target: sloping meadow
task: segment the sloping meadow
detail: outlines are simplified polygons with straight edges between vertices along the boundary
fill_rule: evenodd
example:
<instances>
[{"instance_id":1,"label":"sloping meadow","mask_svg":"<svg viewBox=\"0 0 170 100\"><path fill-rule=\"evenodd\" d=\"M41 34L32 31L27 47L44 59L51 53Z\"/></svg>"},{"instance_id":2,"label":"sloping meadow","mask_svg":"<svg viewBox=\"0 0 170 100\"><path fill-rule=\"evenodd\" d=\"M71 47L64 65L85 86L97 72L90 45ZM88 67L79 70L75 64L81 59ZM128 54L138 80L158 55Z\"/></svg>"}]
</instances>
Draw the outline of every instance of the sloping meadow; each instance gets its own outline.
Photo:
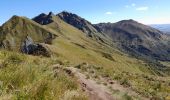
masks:
<instances>
[{"instance_id":1,"label":"sloping meadow","mask_svg":"<svg viewBox=\"0 0 170 100\"><path fill-rule=\"evenodd\" d=\"M54 62L59 62L55 59L39 57L35 57L16 53L12 52L2 51L0 51L0 99L7 100L15 99L18 100L24 99L25 100L34 100L32 99L39 100L57 100L66 98L68 99L75 100L77 99L86 100L86 96L83 94L79 88L77 82L76 84L76 79L73 78L68 76L67 74L62 71L58 72L56 76L56 74L53 69L52 64L53 66Z\"/></svg>"}]
</instances>

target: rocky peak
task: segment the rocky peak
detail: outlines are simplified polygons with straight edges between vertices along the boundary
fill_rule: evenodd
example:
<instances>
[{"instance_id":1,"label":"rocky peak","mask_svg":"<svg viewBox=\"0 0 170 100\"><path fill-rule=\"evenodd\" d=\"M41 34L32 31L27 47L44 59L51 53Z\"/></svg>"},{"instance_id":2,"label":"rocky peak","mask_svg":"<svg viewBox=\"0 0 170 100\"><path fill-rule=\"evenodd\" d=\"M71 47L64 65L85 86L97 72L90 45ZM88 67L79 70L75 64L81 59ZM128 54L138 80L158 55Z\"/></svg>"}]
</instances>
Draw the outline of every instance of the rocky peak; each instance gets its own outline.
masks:
<instances>
[{"instance_id":1,"label":"rocky peak","mask_svg":"<svg viewBox=\"0 0 170 100\"><path fill-rule=\"evenodd\" d=\"M85 33L87 33L89 36L89 34L98 32L91 23L83 18L82 18L79 16L75 14L65 11L62 12L56 15L67 23L77 28Z\"/></svg>"},{"instance_id":2,"label":"rocky peak","mask_svg":"<svg viewBox=\"0 0 170 100\"><path fill-rule=\"evenodd\" d=\"M43 13L39 15L32 19L34 20L34 21L42 25L46 25L52 23L53 21L52 17L55 16L52 12L48 12L50 13L47 15Z\"/></svg>"},{"instance_id":3,"label":"rocky peak","mask_svg":"<svg viewBox=\"0 0 170 100\"><path fill-rule=\"evenodd\" d=\"M42 13L38 16L42 17L47 16L45 13Z\"/></svg>"},{"instance_id":4,"label":"rocky peak","mask_svg":"<svg viewBox=\"0 0 170 100\"><path fill-rule=\"evenodd\" d=\"M64 17L70 17L78 19L84 19L82 18L77 15L70 12L64 11L62 12L56 15L58 16L59 14L60 18L61 16Z\"/></svg>"},{"instance_id":5,"label":"rocky peak","mask_svg":"<svg viewBox=\"0 0 170 100\"><path fill-rule=\"evenodd\" d=\"M48 16L46 17L51 18L56 15L52 12L49 12Z\"/></svg>"},{"instance_id":6,"label":"rocky peak","mask_svg":"<svg viewBox=\"0 0 170 100\"><path fill-rule=\"evenodd\" d=\"M49 12L48 16L53 16L55 14L53 12Z\"/></svg>"}]
</instances>

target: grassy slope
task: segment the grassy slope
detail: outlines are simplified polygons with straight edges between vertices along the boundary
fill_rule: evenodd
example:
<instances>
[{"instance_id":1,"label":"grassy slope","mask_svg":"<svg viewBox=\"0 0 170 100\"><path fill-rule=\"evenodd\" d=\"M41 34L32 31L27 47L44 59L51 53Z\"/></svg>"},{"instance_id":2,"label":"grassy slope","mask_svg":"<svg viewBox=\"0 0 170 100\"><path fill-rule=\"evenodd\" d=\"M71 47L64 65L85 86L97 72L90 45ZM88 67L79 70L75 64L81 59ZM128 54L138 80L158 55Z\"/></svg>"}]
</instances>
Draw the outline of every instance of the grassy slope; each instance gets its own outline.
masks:
<instances>
[{"instance_id":1,"label":"grassy slope","mask_svg":"<svg viewBox=\"0 0 170 100\"><path fill-rule=\"evenodd\" d=\"M102 66L106 68L110 68L119 71L125 71L137 73L144 73L141 71L145 70L145 74L147 69L145 66L144 62L141 61L130 57L118 51L117 49L109 47L108 45L102 43L98 43L87 37L79 30L67 24L59 19L56 18L55 21L57 24L58 28L60 31L59 37L54 40L53 39L53 44L54 45L50 46L52 51L57 54L59 54L59 58L60 57L69 61L73 64L79 64L85 62L87 62L98 66ZM110 60L105 57L103 57L105 53L111 56L114 60L115 61ZM49 26L51 27L52 24L54 25L55 23L51 23ZM143 70L140 69L144 68L143 69ZM150 73L150 71L147 72Z\"/></svg>"},{"instance_id":2,"label":"grassy slope","mask_svg":"<svg viewBox=\"0 0 170 100\"><path fill-rule=\"evenodd\" d=\"M16 50L19 49L19 48L26 37L26 36L30 36L34 41L34 42L38 42L39 43L44 42L49 35L50 34L54 34L57 32L52 31L49 29L40 25L33 21L24 17L15 16L14 15L11 19L4 24L2 26L1 31L2 37L1 35L0 42L1 40L4 44L6 49Z\"/></svg>"},{"instance_id":3,"label":"grassy slope","mask_svg":"<svg viewBox=\"0 0 170 100\"><path fill-rule=\"evenodd\" d=\"M40 98L44 99L45 98L56 99L61 98L58 96L62 96L69 90L77 90L78 88L75 81L72 81L71 78L61 73L61 75L57 79L53 78L51 68L48 67L57 62L55 59L58 59L66 64L66 65L73 66L81 65L83 63L87 63L90 65L96 66L97 68L96 74L110 77L113 79L120 81L128 80L129 85L130 84L134 86L132 87L145 95L145 93L149 93L149 97L156 87L152 87L155 81L146 81L149 83L145 85L146 79L137 77L146 77L143 75L149 76L155 74L154 70L151 70L148 64L140 60L131 57L119 51L115 48L100 42L100 43L88 38L79 30L69 25L56 17L55 19L55 23L52 23L47 26L42 26L31 21L34 25L36 24L37 30L42 28L46 31L60 36L52 41L52 45L48 45L48 46L54 54L53 57L48 59L46 58L35 57L17 54L10 53L2 51L1 60L2 66L7 66L0 70L0 80L6 83L2 87L2 97L8 97L9 95L15 98L19 97L20 98ZM163 94L169 93L169 88L167 84L167 90L166 87L161 88ZM24 24L28 27L27 29L31 32L33 32L29 30L34 30L35 28L26 24ZM9 92L5 92L8 90L7 87L12 87L16 88ZM15 60L11 62L11 55L13 56L12 59L19 59L15 65ZM161 91L157 91L152 95L157 96ZM18 26L16 31L21 30L25 31ZM5 59L7 60L7 65L6 63ZM17 91L15 90L19 90L19 94ZM36 38L39 36L35 36ZM125 73L129 73L128 75ZM36 32L38 31L33 31Z\"/></svg>"},{"instance_id":4,"label":"grassy slope","mask_svg":"<svg viewBox=\"0 0 170 100\"><path fill-rule=\"evenodd\" d=\"M50 99L56 100L64 98L71 97L73 100L78 99L86 99L85 95L81 93L79 89L75 79L73 78L68 77L64 72L60 71L55 78L54 75L56 74L53 70L52 65L57 63L58 61L55 59L39 57L35 57L16 53L12 52L0 51L0 66L1 64L0 71L0 99L7 100L7 99L11 100L16 99L16 100L21 99L28 100L32 99L41 100L52 100ZM73 94L77 95L74 99L71 94L68 94L68 91L73 92Z\"/></svg>"},{"instance_id":5,"label":"grassy slope","mask_svg":"<svg viewBox=\"0 0 170 100\"><path fill-rule=\"evenodd\" d=\"M59 20L55 22L60 22L60 24L58 24L58 29L59 27L61 33L60 34L61 36L55 39L52 46L50 46L51 49L61 60L70 62L69 64L73 66L80 65L83 63L87 63L90 65L96 66L100 68L101 66L102 70L97 70L96 73L98 75L103 75L111 77L112 79L120 81L121 82L119 83L124 82L131 85L134 90L140 93L145 96L152 98L162 98L166 97L169 92L170 94L170 87L168 84L170 80L167 79L170 77L163 77L163 81L160 80L157 76L154 70L155 69L151 69L150 65L140 60L131 57L118 51L117 49L109 47L109 46L102 43L98 43L86 37L82 32L71 26L63 22L58 19ZM79 45L75 45L75 43L77 44Z\"/></svg>"}]
</instances>

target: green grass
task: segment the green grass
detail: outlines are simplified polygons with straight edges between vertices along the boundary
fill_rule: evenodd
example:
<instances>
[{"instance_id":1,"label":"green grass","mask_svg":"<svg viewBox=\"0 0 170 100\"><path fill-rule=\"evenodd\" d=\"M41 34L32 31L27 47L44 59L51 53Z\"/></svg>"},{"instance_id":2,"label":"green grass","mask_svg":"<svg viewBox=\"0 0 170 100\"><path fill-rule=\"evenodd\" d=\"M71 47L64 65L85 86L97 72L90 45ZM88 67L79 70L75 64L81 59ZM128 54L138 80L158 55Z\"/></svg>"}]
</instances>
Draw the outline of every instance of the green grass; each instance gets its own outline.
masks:
<instances>
[{"instance_id":1,"label":"green grass","mask_svg":"<svg viewBox=\"0 0 170 100\"><path fill-rule=\"evenodd\" d=\"M118 81L118 83L126 88L131 88L134 92L138 93L142 96L147 97L145 98L150 98L154 99L155 98L160 99L164 99L169 95L170 91L170 82L169 77L162 77L153 75L141 74L133 73L125 71L119 72L115 71L110 69L111 70L105 70L105 68L103 67L99 67L88 64L80 64L74 67L77 67L75 68L82 69L80 70L84 73L88 73L88 76L96 76L114 80ZM130 98L125 95L126 100L126 99L129 100ZM90 72L93 71L93 73ZM99 77L98 80L100 80ZM124 96L123 97L124 99Z\"/></svg>"},{"instance_id":2,"label":"green grass","mask_svg":"<svg viewBox=\"0 0 170 100\"><path fill-rule=\"evenodd\" d=\"M21 47L23 41L25 40L26 36L28 36L32 38L35 43L42 43L47 42L47 38L48 38L48 44L49 43L52 41L48 37L50 36L55 37L55 34L56 36L58 32L52 30L44 26L42 26L35 22L29 19L24 17L14 16L11 19L1 26L0 30L2 34L0 40L3 44L3 48L10 50L20 51L20 47Z\"/></svg>"},{"instance_id":3,"label":"green grass","mask_svg":"<svg viewBox=\"0 0 170 100\"><path fill-rule=\"evenodd\" d=\"M6 99L10 98L15 99L30 99L43 100L47 99L52 100L65 99L82 100L87 99L86 97L79 89L76 79L70 77L63 72L62 71L56 74L53 70L52 65L58 63L62 64L66 66L75 66L81 69L85 72L89 72L95 76L99 76L108 77L119 82L125 86L132 87L135 91L140 93L146 96L159 97L163 98L170 93L169 80L169 76L165 77L162 77L163 81L161 79L157 79L157 75L154 69L154 64L152 67L146 62L132 57L125 54L121 52L113 46L111 47L103 43L95 41L93 39L86 37L84 33L77 29L69 25L61 20L57 17L54 18L55 23L52 23L46 26L42 26L30 20L23 18L17 17L16 19L8 21L8 23L2 28L4 33L8 33L5 37L1 37L0 40L5 39L5 43L10 44L15 40L14 44L19 45L23 39L27 34L31 36L36 41L44 42L44 38L48 35L49 32L57 35L58 37L52 41L52 45L47 45L53 54L51 58L38 57L25 55L12 52L0 51L0 99ZM126 99L130 99L126 94L125 97ZM164 64L169 65L168 62ZM76 97L72 96L76 94ZM91 76L88 77L91 78Z\"/></svg>"},{"instance_id":4,"label":"green grass","mask_svg":"<svg viewBox=\"0 0 170 100\"><path fill-rule=\"evenodd\" d=\"M165 83L161 81L157 78L156 70L153 69L154 65L152 67L147 63L141 60L137 59L136 59L121 52L114 48L111 48L104 44L99 44L84 36L81 32L70 27L66 28L67 26L61 27L68 30L64 30L63 34L65 35L63 36L68 36L69 40L62 37L60 37L54 40L52 46L50 46L51 50L55 53L58 54L58 58L62 60L68 60L72 66L76 66L76 67L81 69L85 72L89 71L94 71L94 72L98 77L100 75L106 77L110 77L110 78L118 81L123 85L127 87L131 87L137 92L144 96L152 98L156 97L160 98L164 98L170 93L169 88L170 88L168 84L170 80L166 80L170 77L162 77L165 81ZM153 80L149 80L144 76L152 77L155 79ZM83 45L84 48L83 48L74 44L76 43L80 45ZM85 65L88 64L89 66Z\"/></svg>"},{"instance_id":5,"label":"green grass","mask_svg":"<svg viewBox=\"0 0 170 100\"><path fill-rule=\"evenodd\" d=\"M79 93L80 94L75 97L71 97L70 95L70 98L81 98L82 100L86 100L86 96L82 93L81 92L76 81L76 79L70 77L66 74L63 72L57 73L57 77L54 77L54 72L52 67L49 67L53 64L57 62L56 60L49 58L37 57L29 56L21 54L14 53L12 52L0 51L0 59L1 63L0 74L0 83L1 81L0 88L0 99L5 99L10 98L8 99L27 100L33 99L38 100L58 100L64 98L64 97L67 93L67 91L75 91Z\"/></svg>"}]
</instances>

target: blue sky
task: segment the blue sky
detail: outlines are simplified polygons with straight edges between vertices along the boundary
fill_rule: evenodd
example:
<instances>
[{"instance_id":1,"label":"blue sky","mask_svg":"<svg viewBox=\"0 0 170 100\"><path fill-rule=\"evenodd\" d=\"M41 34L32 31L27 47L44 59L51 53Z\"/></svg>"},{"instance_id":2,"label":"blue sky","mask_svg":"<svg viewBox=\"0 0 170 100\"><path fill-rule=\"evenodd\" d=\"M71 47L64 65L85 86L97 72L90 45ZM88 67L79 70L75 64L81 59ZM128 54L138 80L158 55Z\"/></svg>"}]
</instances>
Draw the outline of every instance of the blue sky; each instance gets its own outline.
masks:
<instances>
[{"instance_id":1,"label":"blue sky","mask_svg":"<svg viewBox=\"0 0 170 100\"><path fill-rule=\"evenodd\" d=\"M133 19L145 24L165 24L170 23L170 9L169 4L170 6L170 0L3 0L1 1L0 2L0 24L4 23L6 21L11 17L14 15L25 16L29 18L31 18L43 12L47 14L50 10L51 11L55 13L58 13L64 10L75 13L88 20L93 23L106 22L116 22L125 19Z\"/></svg>"}]
</instances>

